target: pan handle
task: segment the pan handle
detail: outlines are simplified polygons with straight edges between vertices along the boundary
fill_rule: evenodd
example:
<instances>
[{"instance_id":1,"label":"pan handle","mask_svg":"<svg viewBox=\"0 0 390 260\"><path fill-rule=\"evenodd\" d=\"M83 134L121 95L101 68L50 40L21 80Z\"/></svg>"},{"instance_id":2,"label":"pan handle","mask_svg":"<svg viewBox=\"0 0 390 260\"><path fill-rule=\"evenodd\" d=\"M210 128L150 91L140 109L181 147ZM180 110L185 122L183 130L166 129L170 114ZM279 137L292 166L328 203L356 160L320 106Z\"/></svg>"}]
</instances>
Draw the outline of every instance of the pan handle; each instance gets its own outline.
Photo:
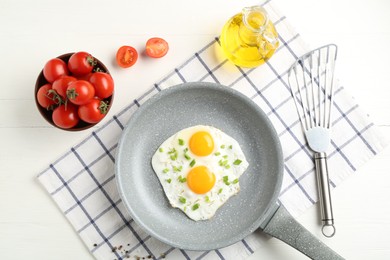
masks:
<instances>
[{"instance_id":1,"label":"pan handle","mask_svg":"<svg viewBox=\"0 0 390 260\"><path fill-rule=\"evenodd\" d=\"M288 244L312 259L319 260L340 259L344 259L312 234L295 220L288 212L284 207L279 205L273 210L273 214L270 214L268 220L264 222L261 226L264 232Z\"/></svg>"}]
</instances>

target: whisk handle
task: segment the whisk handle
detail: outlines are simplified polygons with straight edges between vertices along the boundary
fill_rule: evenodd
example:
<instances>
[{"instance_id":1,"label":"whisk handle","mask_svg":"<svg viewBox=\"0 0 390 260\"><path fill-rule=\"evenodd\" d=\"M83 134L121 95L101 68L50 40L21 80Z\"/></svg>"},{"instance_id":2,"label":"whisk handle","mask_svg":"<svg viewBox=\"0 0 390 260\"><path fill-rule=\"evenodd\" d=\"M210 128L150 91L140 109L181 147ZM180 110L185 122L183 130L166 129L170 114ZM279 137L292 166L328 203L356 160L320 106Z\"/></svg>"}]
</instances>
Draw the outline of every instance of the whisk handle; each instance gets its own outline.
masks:
<instances>
[{"instance_id":1,"label":"whisk handle","mask_svg":"<svg viewBox=\"0 0 390 260\"><path fill-rule=\"evenodd\" d=\"M314 154L317 183L318 188L322 222L323 225L322 230L323 236L330 237L334 236L336 229L335 231L334 223L332 206L330 190L329 183L328 171L327 162L327 157L326 153L316 153Z\"/></svg>"}]
</instances>

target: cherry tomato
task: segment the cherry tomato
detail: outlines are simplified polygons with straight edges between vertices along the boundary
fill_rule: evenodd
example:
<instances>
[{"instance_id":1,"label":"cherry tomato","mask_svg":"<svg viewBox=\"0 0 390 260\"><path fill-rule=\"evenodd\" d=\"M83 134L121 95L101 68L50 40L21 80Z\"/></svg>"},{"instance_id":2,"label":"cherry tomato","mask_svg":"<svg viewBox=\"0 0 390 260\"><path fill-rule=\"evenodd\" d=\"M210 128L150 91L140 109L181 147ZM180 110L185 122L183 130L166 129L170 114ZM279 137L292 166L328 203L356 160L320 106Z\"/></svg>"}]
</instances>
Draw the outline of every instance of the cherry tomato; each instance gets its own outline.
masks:
<instances>
[{"instance_id":1,"label":"cherry tomato","mask_svg":"<svg viewBox=\"0 0 390 260\"><path fill-rule=\"evenodd\" d=\"M54 97L54 93L49 90L52 90L52 85L50 84L46 84L42 86L41 86L38 91L37 94L37 100L40 106L45 107L43 108L49 109L52 105L56 104Z\"/></svg>"},{"instance_id":2,"label":"cherry tomato","mask_svg":"<svg viewBox=\"0 0 390 260\"><path fill-rule=\"evenodd\" d=\"M136 62L138 58L138 52L133 47L129 46L123 46L119 48L116 55L116 60L117 64L121 67L126 68L133 66Z\"/></svg>"},{"instance_id":3,"label":"cherry tomato","mask_svg":"<svg viewBox=\"0 0 390 260\"><path fill-rule=\"evenodd\" d=\"M168 44L164 39L156 37L152 38L150 38L146 43L146 54L151 57L154 58L160 58L166 55L169 49L169 45Z\"/></svg>"},{"instance_id":4,"label":"cherry tomato","mask_svg":"<svg viewBox=\"0 0 390 260\"><path fill-rule=\"evenodd\" d=\"M79 118L88 123L97 123L103 119L107 113L108 111L108 104L104 101L98 98L94 98L93 100L88 103L84 105L79 106L78 111Z\"/></svg>"},{"instance_id":5,"label":"cherry tomato","mask_svg":"<svg viewBox=\"0 0 390 260\"><path fill-rule=\"evenodd\" d=\"M114 82L112 78L109 74L101 72L96 72L91 75L90 80L95 89L95 95L102 99L109 98L107 97L111 96L114 90Z\"/></svg>"},{"instance_id":6,"label":"cherry tomato","mask_svg":"<svg viewBox=\"0 0 390 260\"><path fill-rule=\"evenodd\" d=\"M69 75L68 67L66 63L62 60L58 58L56 58L49 60L45 65L43 71L44 76L49 83L53 83L56 79L63 75Z\"/></svg>"},{"instance_id":7,"label":"cherry tomato","mask_svg":"<svg viewBox=\"0 0 390 260\"><path fill-rule=\"evenodd\" d=\"M93 98L95 94L95 90L93 86L90 82L83 80L77 80L73 82L71 82L68 86L67 91L66 91L69 101L76 105L83 105L89 102Z\"/></svg>"},{"instance_id":8,"label":"cherry tomato","mask_svg":"<svg viewBox=\"0 0 390 260\"><path fill-rule=\"evenodd\" d=\"M75 77L65 75L63 76L62 76L53 82L52 87L62 98L66 98L67 96L66 92L69 85L71 83L77 80Z\"/></svg>"},{"instance_id":9,"label":"cherry tomato","mask_svg":"<svg viewBox=\"0 0 390 260\"><path fill-rule=\"evenodd\" d=\"M79 119L76 106L75 106L68 102L66 105L63 104L54 109L52 116L52 119L55 125L61 128L68 129L73 127L77 125L79 121Z\"/></svg>"},{"instance_id":10,"label":"cherry tomato","mask_svg":"<svg viewBox=\"0 0 390 260\"><path fill-rule=\"evenodd\" d=\"M89 81L91 76L93 76L91 75L95 73L92 72L84 75L77 76L77 79L80 80L84 80Z\"/></svg>"},{"instance_id":11,"label":"cherry tomato","mask_svg":"<svg viewBox=\"0 0 390 260\"><path fill-rule=\"evenodd\" d=\"M69 70L73 75L78 76L87 74L92 72L92 71L94 67L97 63L96 59L90 54L86 52L75 52L70 58L68 62L68 66Z\"/></svg>"}]
</instances>

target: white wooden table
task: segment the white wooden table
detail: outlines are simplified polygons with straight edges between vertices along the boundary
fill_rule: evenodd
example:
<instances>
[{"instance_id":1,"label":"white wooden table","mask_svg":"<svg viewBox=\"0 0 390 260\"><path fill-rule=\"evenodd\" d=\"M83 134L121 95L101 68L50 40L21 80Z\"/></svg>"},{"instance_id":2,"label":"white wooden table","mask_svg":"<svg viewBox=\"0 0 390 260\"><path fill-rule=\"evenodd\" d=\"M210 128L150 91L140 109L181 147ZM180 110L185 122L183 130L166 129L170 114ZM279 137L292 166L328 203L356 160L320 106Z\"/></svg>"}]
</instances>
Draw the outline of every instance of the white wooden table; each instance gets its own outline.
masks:
<instances>
[{"instance_id":1,"label":"white wooden table","mask_svg":"<svg viewBox=\"0 0 390 260\"><path fill-rule=\"evenodd\" d=\"M114 114L158 80L217 35L227 19L243 7L258 3L253 0L242 1L204 0L190 2L178 0L116 1L88 0L84 1L0 0L0 79L0 234L0 259L93 259L82 242L50 198L36 180L36 175L71 146L86 137L94 128L81 132L67 132L53 128L42 119L35 107L33 92L36 77L44 64L49 59L63 53L85 50L93 54L107 64L116 81L116 98L110 113ZM332 42L339 46L337 69L341 81L388 138L390 138L390 79L390 2L385 0L362 1L312 0L274 0L281 10L312 48ZM390 259L390 148L388 148L332 192L337 232L335 238L327 239L321 235L318 220L318 208L314 207L298 218L301 223L347 259ZM124 70L114 65L116 49L122 45L131 45L142 51L146 39L155 36L160 36L168 40L171 48L167 56L153 61L142 56L134 67ZM306 259L303 255L276 239L264 237L264 247L257 251L249 259Z\"/></svg>"}]
</instances>

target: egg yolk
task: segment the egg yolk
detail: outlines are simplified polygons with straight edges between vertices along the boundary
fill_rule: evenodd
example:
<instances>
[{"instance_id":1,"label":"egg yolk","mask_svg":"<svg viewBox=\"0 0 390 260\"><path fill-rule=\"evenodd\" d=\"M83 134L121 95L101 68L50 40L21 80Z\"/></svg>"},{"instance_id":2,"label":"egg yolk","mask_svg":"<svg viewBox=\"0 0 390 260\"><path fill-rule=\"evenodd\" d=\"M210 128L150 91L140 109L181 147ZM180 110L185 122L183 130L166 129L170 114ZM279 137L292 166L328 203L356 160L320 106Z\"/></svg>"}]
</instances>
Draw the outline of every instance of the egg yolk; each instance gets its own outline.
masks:
<instances>
[{"instance_id":1,"label":"egg yolk","mask_svg":"<svg viewBox=\"0 0 390 260\"><path fill-rule=\"evenodd\" d=\"M212 189L215 183L215 175L205 166L199 166L190 170L187 176L187 183L190 189L195 193L199 194L203 194L207 192Z\"/></svg>"},{"instance_id":2,"label":"egg yolk","mask_svg":"<svg viewBox=\"0 0 390 260\"><path fill-rule=\"evenodd\" d=\"M196 155L201 156L206 156L212 153L214 149L214 142L212 137L211 134L205 131L199 131L192 135L189 142L189 146L191 151L192 152Z\"/></svg>"}]
</instances>

